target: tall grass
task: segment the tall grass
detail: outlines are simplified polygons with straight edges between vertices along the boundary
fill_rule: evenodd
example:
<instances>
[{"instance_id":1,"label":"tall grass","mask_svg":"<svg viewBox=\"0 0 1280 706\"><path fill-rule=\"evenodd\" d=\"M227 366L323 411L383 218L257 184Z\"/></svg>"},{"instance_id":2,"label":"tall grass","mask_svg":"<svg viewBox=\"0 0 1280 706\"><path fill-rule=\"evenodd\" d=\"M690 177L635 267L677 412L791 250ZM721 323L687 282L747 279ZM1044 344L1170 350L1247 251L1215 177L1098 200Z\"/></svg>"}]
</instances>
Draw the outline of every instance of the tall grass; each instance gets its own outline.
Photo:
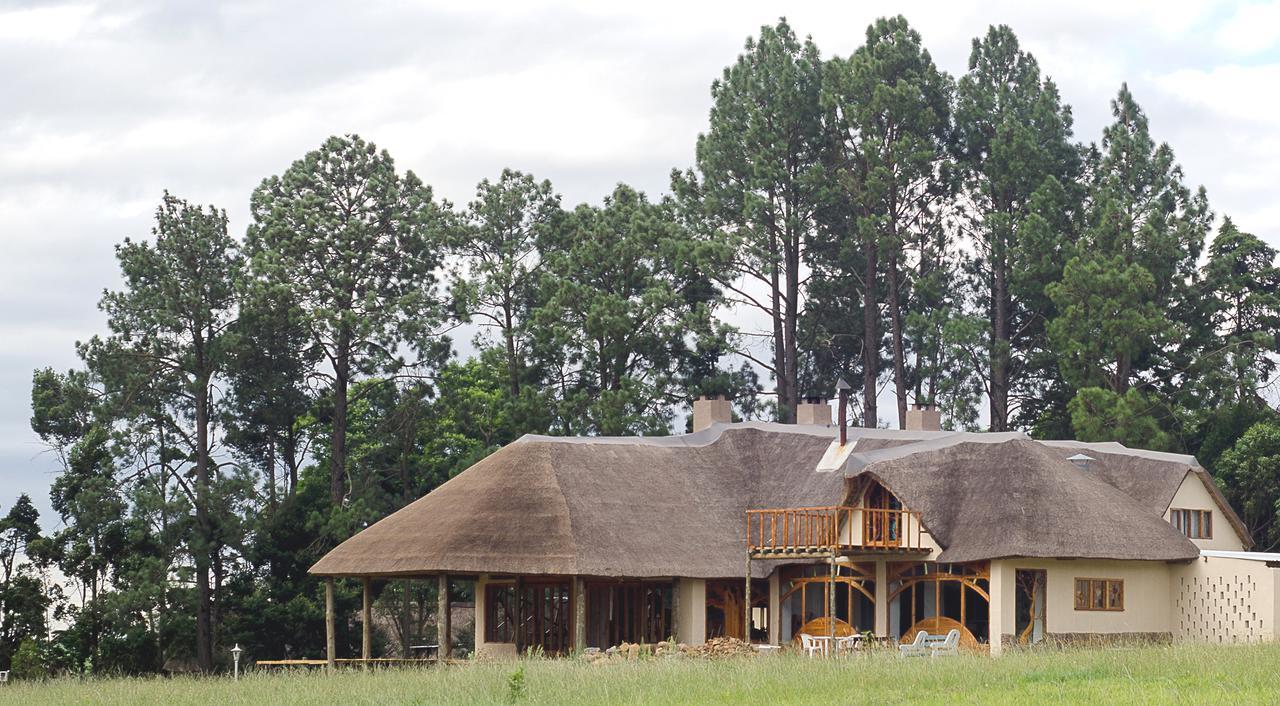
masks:
<instances>
[{"instance_id":1,"label":"tall grass","mask_svg":"<svg viewBox=\"0 0 1280 706\"><path fill-rule=\"evenodd\" d=\"M1234 647L1183 646L1114 650L1071 650L1019 653L996 659L975 656L904 660L885 654L828 661L794 656L724 660L664 659L595 665L575 660L524 660L518 663L483 663L424 669L352 670L329 675L321 671L284 673L259 671L234 682L228 677L64 680L0 685L0 702L33 706L46 703L135 704L372 704L377 703L440 704L628 704L723 703L776 704L892 702L913 704L1086 702L1093 703L1280 703L1280 644Z\"/></svg>"}]
</instances>

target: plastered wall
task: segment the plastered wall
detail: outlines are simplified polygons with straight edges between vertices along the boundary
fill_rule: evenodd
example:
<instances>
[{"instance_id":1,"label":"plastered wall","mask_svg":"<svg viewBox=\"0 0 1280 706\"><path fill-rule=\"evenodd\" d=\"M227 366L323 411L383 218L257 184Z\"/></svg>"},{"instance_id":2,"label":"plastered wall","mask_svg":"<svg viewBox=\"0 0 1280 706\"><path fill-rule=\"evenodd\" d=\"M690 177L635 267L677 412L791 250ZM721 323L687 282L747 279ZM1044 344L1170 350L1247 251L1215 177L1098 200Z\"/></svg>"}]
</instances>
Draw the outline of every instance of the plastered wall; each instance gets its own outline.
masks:
<instances>
[{"instance_id":1,"label":"plastered wall","mask_svg":"<svg viewBox=\"0 0 1280 706\"><path fill-rule=\"evenodd\" d=\"M1212 537L1208 539L1192 539L1193 543L1203 549L1234 551L1240 551L1244 548L1240 537L1223 515L1210 493L1198 475L1189 473L1184 479L1164 516L1166 520L1170 519L1172 509L1186 509L1209 510L1213 512L1212 521Z\"/></svg>"},{"instance_id":2,"label":"plastered wall","mask_svg":"<svg viewBox=\"0 0 1280 706\"><path fill-rule=\"evenodd\" d=\"M1270 641L1277 638L1275 622L1280 613L1276 588L1278 568L1269 568L1265 562L1217 557L1203 557L1189 564L1176 566L1171 573L1172 604L1171 621L1174 635L1178 640L1218 643Z\"/></svg>"},{"instance_id":3,"label":"plastered wall","mask_svg":"<svg viewBox=\"0 0 1280 706\"><path fill-rule=\"evenodd\" d=\"M1047 574L1045 628L1048 634L1060 636L1122 634L1168 634L1172 631L1169 608L1171 604L1170 565L1162 562L1136 562L1093 560L1056 560L1008 559L991 562L992 622L990 629L994 653L1008 645L996 644L1015 632L1016 569L1043 569ZM1124 611L1075 611L1074 584L1076 578L1119 579L1124 581Z\"/></svg>"}]
</instances>

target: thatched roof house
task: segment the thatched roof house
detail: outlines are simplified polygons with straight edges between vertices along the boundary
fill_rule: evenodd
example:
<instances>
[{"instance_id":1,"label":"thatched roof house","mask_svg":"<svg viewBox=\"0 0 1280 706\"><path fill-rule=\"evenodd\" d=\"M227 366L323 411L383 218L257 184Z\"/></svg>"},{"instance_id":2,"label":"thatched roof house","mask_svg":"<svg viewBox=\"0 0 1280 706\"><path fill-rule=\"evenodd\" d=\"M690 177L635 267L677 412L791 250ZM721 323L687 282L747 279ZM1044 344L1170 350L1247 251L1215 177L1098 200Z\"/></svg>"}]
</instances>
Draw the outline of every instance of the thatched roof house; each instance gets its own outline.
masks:
<instances>
[{"instance_id":1,"label":"thatched roof house","mask_svg":"<svg viewBox=\"0 0 1280 706\"><path fill-rule=\"evenodd\" d=\"M830 424L790 425L716 422L698 433L662 438L566 438L526 436L491 455L419 500L376 523L335 548L310 569L316 576L376 579L454 574L477 582L477 645L495 648L535 644L561 648L667 632L695 642L717 630L765 639L784 642L816 615L894 636L920 620L958 620L977 641L996 645L1014 631L1014 582L1031 580L1030 601L1047 562L1120 575L1130 566L1143 583L1152 580L1146 567L1160 566L1167 585L1170 568L1201 558L1203 549L1245 550L1251 539L1206 472L1189 456L1132 450L1114 443L1040 442L1018 433L982 434L924 430L849 429L844 447ZM1123 612L1123 578L1076 577L1043 584L1039 600ZM1158 619L1124 623L1125 633L1171 633L1167 587ZM850 586L848 593L826 591L829 605L818 606L804 596L808 582ZM576 622L539 611L561 599L583 613ZM644 615L635 625L615 625L617 605ZM755 617L742 597L748 585L761 612ZM546 623L563 635L547 639Z\"/></svg>"}]
</instances>

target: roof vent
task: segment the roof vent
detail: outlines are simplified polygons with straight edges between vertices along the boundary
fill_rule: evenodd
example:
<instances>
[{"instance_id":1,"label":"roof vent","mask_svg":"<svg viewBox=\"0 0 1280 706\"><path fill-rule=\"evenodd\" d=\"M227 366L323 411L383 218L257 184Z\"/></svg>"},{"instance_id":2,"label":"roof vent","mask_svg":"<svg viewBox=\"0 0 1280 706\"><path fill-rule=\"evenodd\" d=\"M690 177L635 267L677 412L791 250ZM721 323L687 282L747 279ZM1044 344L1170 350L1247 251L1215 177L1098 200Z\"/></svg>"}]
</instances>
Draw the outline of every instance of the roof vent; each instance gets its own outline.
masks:
<instances>
[{"instance_id":1,"label":"roof vent","mask_svg":"<svg viewBox=\"0 0 1280 706\"><path fill-rule=\"evenodd\" d=\"M1066 459L1074 465L1083 470L1089 470L1090 463L1096 460L1096 459L1082 453L1078 453L1072 456L1071 456Z\"/></svg>"}]
</instances>

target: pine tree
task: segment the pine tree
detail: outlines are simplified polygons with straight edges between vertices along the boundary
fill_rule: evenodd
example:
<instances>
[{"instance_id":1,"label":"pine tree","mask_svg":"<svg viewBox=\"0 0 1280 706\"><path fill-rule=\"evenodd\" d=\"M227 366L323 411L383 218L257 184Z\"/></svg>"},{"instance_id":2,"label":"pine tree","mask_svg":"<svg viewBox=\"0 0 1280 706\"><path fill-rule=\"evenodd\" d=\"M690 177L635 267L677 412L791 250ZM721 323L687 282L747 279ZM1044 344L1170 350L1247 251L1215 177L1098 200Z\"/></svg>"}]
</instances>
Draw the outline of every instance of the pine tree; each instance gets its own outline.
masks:
<instances>
[{"instance_id":1,"label":"pine tree","mask_svg":"<svg viewBox=\"0 0 1280 706\"><path fill-rule=\"evenodd\" d=\"M911 284L909 242L934 224L939 206L950 189L945 151L953 86L950 78L935 66L919 35L902 16L879 19L866 30L866 43L845 60L833 59L826 71L823 95L830 126L839 141L833 177L854 210L856 234L862 243L863 291L874 291L869 283L884 276L884 303L889 324L890 353L899 427L905 426L908 387L906 319ZM873 351L872 342L880 341L878 300L864 293L863 423L868 426L876 426L875 389L878 374L878 350Z\"/></svg>"},{"instance_id":2,"label":"pine tree","mask_svg":"<svg viewBox=\"0 0 1280 706\"><path fill-rule=\"evenodd\" d=\"M333 505L340 505L347 491L346 430L350 385L358 375L377 372L394 374L412 366L402 358L401 343L414 348L422 365L437 365L450 347L439 329L446 317L445 307L435 288L448 226L448 208L435 203L431 189L410 172L399 176L390 155L355 135L329 138L318 150L309 153L279 176L268 177L254 192L251 202L252 221L246 248L252 259L253 275L263 283L287 289L329 370L316 372L330 379L333 408L330 460L330 495Z\"/></svg>"},{"instance_id":3,"label":"pine tree","mask_svg":"<svg viewBox=\"0 0 1280 706\"><path fill-rule=\"evenodd\" d=\"M792 423L800 392L798 386L799 360L798 326L804 311L804 252L815 228L815 213L822 199L815 179L824 148L819 102L822 68L818 50L811 40L800 41L784 18L775 27L762 26L759 38L747 40L745 51L713 85L709 132L699 136L697 147L697 173L673 174L673 189L686 201L696 201L708 227L732 242L737 255L731 265L712 273L732 302L763 314L770 323L771 356L758 356L747 342L738 351L770 372L777 382L779 420Z\"/></svg>"},{"instance_id":4,"label":"pine tree","mask_svg":"<svg viewBox=\"0 0 1280 706\"><path fill-rule=\"evenodd\" d=\"M970 266L977 302L988 331L976 355L985 363L977 372L982 376L989 401L990 430L1006 431L1022 397L1037 397L1035 351L1045 348L1044 322L1052 317L1052 303L1044 293L1044 285L1060 278L1063 259L1058 256L1063 241L1072 238L1071 213L1078 213L1079 194L1073 188L1079 169L1079 155L1071 142L1071 109L1062 104L1055 83L1041 76L1037 60L1022 49L1009 26L991 26L984 37L974 39L967 73L958 82L955 113L955 149L969 207L964 214L977 253ZM1065 191L1051 209L1037 208L1036 195L1042 188ZM1055 219L1057 213L1069 216L1049 238L1037 237L1044 231L1033 219Z\"/></svg>"}]
</instances>

